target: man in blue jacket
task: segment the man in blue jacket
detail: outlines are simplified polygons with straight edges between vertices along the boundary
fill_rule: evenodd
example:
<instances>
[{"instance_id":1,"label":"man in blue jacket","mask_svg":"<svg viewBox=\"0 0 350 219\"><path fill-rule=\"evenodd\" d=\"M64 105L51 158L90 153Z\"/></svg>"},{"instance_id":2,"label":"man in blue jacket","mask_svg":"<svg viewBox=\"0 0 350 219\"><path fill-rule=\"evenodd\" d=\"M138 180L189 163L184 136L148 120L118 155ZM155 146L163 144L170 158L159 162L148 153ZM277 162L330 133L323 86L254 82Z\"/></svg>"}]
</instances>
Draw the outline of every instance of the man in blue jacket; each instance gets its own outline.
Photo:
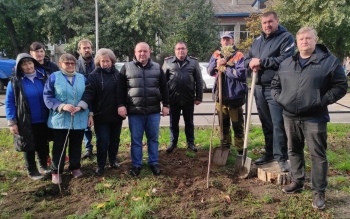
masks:
<instances>
[{"instance_id":1,"label":"man in blue jacket","mask_svg":"<svg viewBox=\"0 0 350 219\"><path fill-rule=\"evenodd\" d=\"M276 160L279 164L280 168L282 172L288 172L290 168L287 162L288 158L287 149L287 141L283 122L282 111L282 107L272 99L270 91L271 83L273 77L278 69L281 62L294 54L294 37L283 26L279 25L279 20L275 12L270 11L263 14L261 18L262 32L260 36L255 39L249 52L245 59L245 66L257 74L256 88L254 92L259 117L262 124L263 131L265 138L265 154L254 162L258 165L264 164Z\"/></svg>"},{"instance_id":2,"label":"man in blue jacket","mask_svg":"<svg viewBox=\"0 0 350 219\"><path fill-rule=\"evenodd\" d=\"M327 142L327 124L330 120L327 106L334 103L343 97L347 91L347 80L339 60L322 44L317 44L317 33L312 27L303 27L296 34L298 48L299 52L294 56L288 58L280 64L280 68L273 79L271 87L271 93L273 97L283 108L284 121L288 140L288 149L291 167L291 172L292 184L285 186L282 190L286 193L294 193L302 189L305 181L305 175L304 142L307 143L312 163L311 174L311 178L312 188L314 196L312 204L314 208L321 209L325 208L325 190L327 186L327 181L328 163L326 154Z\"/></svg>"}]
</instances>

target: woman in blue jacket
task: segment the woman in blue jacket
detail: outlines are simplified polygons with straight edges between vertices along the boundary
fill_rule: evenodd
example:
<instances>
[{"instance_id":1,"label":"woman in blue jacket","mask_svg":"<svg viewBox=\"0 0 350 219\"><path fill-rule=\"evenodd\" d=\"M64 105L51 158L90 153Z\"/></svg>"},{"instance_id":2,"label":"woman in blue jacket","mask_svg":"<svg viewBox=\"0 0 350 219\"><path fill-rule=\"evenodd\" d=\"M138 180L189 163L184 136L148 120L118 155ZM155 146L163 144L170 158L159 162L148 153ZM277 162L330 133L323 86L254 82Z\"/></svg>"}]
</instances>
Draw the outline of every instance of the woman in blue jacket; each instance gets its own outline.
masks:
<instances>
[{"instance_id":1,"label":"woman in blue jacket","mask_svg":"<svg viewBox=\"0 0 350 219\"><path fill-rule=\"evenodd\" d=\"M50 174L50 169L47 165L46 158L47 152L46 147L48 130L47 125L48 111L43 100L43 94L44 86L47 76L39 63L31 56L25 53L22 53L17 56L16 65L16 74L9 82L7 86L5 103L6 107L6 116L11 133L14 134L14 138L15 150L23 152L24 157L28 174L29 177L34 180L39 180L43 178L45 174ZM39 164L39 173L35 160L35 153L37 153Z\"/></svg>"},{"instance_id":2,"label":"woman in blue jacket","mask_svg":"<svg viewBox=\"0 0 350 219\"><path fill-rule=\"evenodd\" d=\"M84 131L88 124L88 116L89 110L85 110L77 112L77 106L85 90L85 78L82 74L75 72L76 59L73 55L66 53L61 56L59 60L60 71L55 72L51 74L45 85L44 92L44 100L46 105L49 110L49 118L47 122L49 128L53 129L52 169L52 182L59 185L62 181L61 174L63 172L64 164L64 158L66 154L66 146L69 145L69 169L71 170L73 178L77 178L83 175L80 169L81 165L80 161Z\"/></svg>"}]
</instances>

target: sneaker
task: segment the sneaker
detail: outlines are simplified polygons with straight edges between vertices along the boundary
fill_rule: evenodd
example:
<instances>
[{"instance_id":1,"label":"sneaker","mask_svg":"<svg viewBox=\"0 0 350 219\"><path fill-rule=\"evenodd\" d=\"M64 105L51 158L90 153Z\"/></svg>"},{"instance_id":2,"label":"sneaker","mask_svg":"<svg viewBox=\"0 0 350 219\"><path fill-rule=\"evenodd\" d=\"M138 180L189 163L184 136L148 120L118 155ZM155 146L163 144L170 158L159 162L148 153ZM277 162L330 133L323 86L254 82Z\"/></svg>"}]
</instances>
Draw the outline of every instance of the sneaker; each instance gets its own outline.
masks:
<instances>
[{"instance_id":1,"label":"sneaker","mask_svg":"<svg viewBox=\"0 0 350 219\"><path fill-rule=\"evenodd\" d=\"M51 168L48 166L40 166L39 169L40 173L44 175L48 175L51 174Z\"/></svg>"},{"instance_id":2,"label":"sneaker","mask_svg":"<svg viewBox=\"0 0 350 219\"><path fill-rule=\"evenodd\" d=\"M61 174L52 174L52 183L55 184L61 184L62 183L62 179Z\"/></svg>"},{"instance_id":3,"label":"sneaker","mask_svg":"<svg viewBox=\"0 0 350 219\"><path fill-rule=\"evenodd\" d=\"M150 168L153 173L155 176L159 176L161 172L160 168L159 168L158 164L154 165L151 165Z\"/></svg>"},{"instance_id":4,"label":"sneaker","mask_svg":"<svg viewBox=\"0 0 350 219\"><path fill-rule=\"evenodd\" d=\"M95 172L96 176L102 176L104 172L104 168L102 168L98 167Z\"/></svg>"},{"instance_id":5,"label":"sneaker","mask_svg":"<svg viewBox=\"0 0 350 219\"><path fill-rule=\"evenodd\" d=\"M111 168L116 169L120 168L120 164L116 161L111 164L110 165Z\"/></svg>"},{"instance_id":6,"label":"sneaker","mask_svg":"<svg viewBox=\"0 0 350 219\"><path fill-rule=\"evenodd\" d=\"M301 185L293 181L293 182L290 183L292 184L287 185L282 188L282 190L284 193L291 194L301 191L303 189L303 185Z\"/></svg>"},{"instance_id":7,"label":"sneaker","mask_svg":"<svg viewBox=\"0 0 350 219\"><path fill-rule=\"evenodd\" d=\"M176 147L177 149L177 144L173 143L172 143L167 147L166 151L167 153L171 153Z\"/></svg>"},{"instance_id":8,"label":"sneaker","mask_svg":"<svg viewBox=\"0 0 350 219\"><path fill-rule=\"evenodd\" d=\"M313 208L322 210L323 209L325 208L325 193L323 192L314 192L314 195L312 205Z\"/></svg>"},{"instance_id":9,"label":"sneaker","mask_svg":"<svg viewBox=\"0 0 350 219\"><path fill-rule=\"evenodd\" d=\"M84 154L82 158L83 159L91 158L93 154L92 155L92 150L87 150Z\"/></svg>"},{"instance_id":10,"label":"sneaker","mask_svg":"<svg viewBox=\"0 0 350 219\"><path fill-rule=\"evenodd\" d=\"M28 173L28 177L32 179L33 180L40 180L44 178L44 175L40 174L38 170L35 170L30 173Z\"/></svg>"},{"instance_id":11,"label":"sneaker","mask_svg":"<svg viewBox=\"0 0 350 219\"><path fill-rule=\"evenodd\" d=\"M134 177L139 175L141 170L141 167L137 167L133 166L132 167L129 171L132 176L134 176Z\"/></svg>"},{"instance_id":12,"label":"sneaker","mask_svg":"<svg viewBox=\"0 0 350 219\"><path fill-rule=\"evenodd\" d=\"M289 172L290 171L290 167L287 161L282 161L278 162L278 163L280 167L281 172Z\"/></svg>"},{"instance_id":13,"label":"sneaker","mask_svg":"<svg viewBox=\"0 0 350 219\"><path fill-rule=\"evenodd\" d=\"M265 164L271 162L275 160L273 156L269 156L265 154L260 158L259 158L254 162L256 165L260 165Z\"/></svg>"},{"instance_id":14,"label":"sneaker","mask_svg":"<svg viewBox=\"0 0 350 219\"><path fill-rule=\"evenodd\" d=\"M81 173L80 169L75 169L77 170L72 170L72 174L73 178L79 178L83 176L82 171Z\"/></svg>"},{"instance_id":15,"label":"sneaker","mask_svg":"<svg viewBox=\"0 0 350 219\"><path fill-rule=\"evenodd\" d=\"M188 145L188 149L190 149L195 152L197 152L197 148L196 147L193 143L189 143Z\"/></svg>"}]
</instances>

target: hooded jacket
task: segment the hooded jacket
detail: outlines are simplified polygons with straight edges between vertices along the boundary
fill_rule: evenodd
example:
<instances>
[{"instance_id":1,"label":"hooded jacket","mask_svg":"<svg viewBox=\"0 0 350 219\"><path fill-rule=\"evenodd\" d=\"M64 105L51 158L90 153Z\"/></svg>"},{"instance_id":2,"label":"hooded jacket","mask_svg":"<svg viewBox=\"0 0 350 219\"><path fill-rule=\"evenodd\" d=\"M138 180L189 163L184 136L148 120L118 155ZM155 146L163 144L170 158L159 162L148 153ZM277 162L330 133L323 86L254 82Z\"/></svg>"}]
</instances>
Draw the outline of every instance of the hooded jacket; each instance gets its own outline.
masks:
<instances>
[{"instance_id":1,"label":"hooded jacket","mask_svg":"<svg viewBox=\"0 0 350 219\"><path fill-rule=\"evenodd\" d=\"M6 114L7 120L11 120L16 121L18 128L19 136L15 136L15 142L16 150L21 151L29 151L34 150L35 146L34 138L31 126L34 123L46 123L48 116L48 110L45 105L43 99L43 95L44 85L47 77L41 65L31 56L25 53L22 53L17 56L16 63L16 72L14 77L12 77L8 84L6 92L6 98L5 102L6 106ZM25 76L20 67L23 58L30 58L34 64L36 75L33 82ZM25 144L27 146L19 145L21 144Z\"/></svg>"},{"instance_id":2,"label":"hooded jacket","mask_svg":"<svg viewBox=\"0 0 350 219\"><path fill-rule=\"evenodd\" d=\"M44 67L45 71L45 72L49 77L51 73L52 75L52 73L60 70L58 66L53 62L51 62L48 56L45 56L44 59L44 64L42 66Z\"/></svg>"},{"instance_id":3,"label":"hooded jacket","mask_svg":"<svg viewBox=\"0 0 350 219\"><path fill-rule=\"evenodd\" d=\"M154 62L149 59L147 64L144 66L139 62L138 62L134 56L134 61L125 63L120 72L118 79L118 95L120 95L118 99L118 107L125 106L128 114L148 115L151 114L160 113L161 109L160 102L162 102L164 107L168 107L169 103L169 95L164 73L162 69L159 64Z\"/></svg>"},{"instance_id":4,"label":"hooded jacket","mask_svg":"<svg viewBox=\"0 0 350 219\"><path fill-rule=\"evenodd\" d=\"M259 70L257 77L256 84L270 87L272 79L278 69L281 62L294 54L295 46L295 41L293 35L287 31L285 27L278 25L278 29L273 33L267 37L263 31L260 36L255 39L247 56L245 57L244 64L247 69L249 69L249 64L252 58L259 58L261 61L260 65L262 70Z\"/></svg>"},{"instance_id":5,"label":"hooded jacket","mask_svg":"<svg viewBox=\"0 0 350 219\"><path fill-rule=\"evenodd\" d=\"M94 113L94 123L112 123L119 122L124 119L118 115L117 87L118 77L119 72L113 64L110 71L105 70L99 66L92 72L90 74L88 80L88 84L85 89L84 96L83 94L82 101L83 101L92 108L92 112Z\"/></svg>"},{"instance_id":6,"label":"hooded jacket","mask_svg":"<svg viewBox=\"0 0 350 219\"><path fill-rule=\"evenodd\" d=\"M170 104L174 104L182 106L186 105L193 104L195 100L202 101L203 91L203 85L201 71L197 59L192 57L186 56L182 66L178 62L175 56L170 57L165 59L163 66L163 68L168 86L169 92Z\"/></svg>"},{"instance_id":7,"label":"hooded jacket","mask_svg":"<svg viewBox=\"0 0 350 219\"><path fill-rule=\"evenodd\" d=\"M284 111L283 114L288 117L297 117L302 120L308 120L320 117L328 114L328 110L327 106L334 103L346 94L348 86L346 76L339 60L334 56L330 52L323 44L317 44L314 52L306 64L302 68L299 63L299 53L289 58L282 62L278 71L278 72L273 79L271 87L271 94L275 101L279 103L283 107Z\"/></svg>"}]
</instances>

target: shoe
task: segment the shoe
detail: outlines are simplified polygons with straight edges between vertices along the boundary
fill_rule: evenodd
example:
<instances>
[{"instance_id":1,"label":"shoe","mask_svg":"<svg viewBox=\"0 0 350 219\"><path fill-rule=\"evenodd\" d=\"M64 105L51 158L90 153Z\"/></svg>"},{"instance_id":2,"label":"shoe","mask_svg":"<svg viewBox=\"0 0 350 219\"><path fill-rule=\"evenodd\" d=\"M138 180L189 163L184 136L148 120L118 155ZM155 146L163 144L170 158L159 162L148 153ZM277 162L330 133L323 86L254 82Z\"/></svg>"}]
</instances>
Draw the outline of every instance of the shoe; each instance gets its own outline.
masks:
<instances>
[{"instance_id":1,"label":"shoe","mask_svg":"<svg viewBox=\"0 0 350 219\"><path fill-rule=\"evenodd\" d=\"M32 179L33 180L40 180L44 178L44 175L40 174L38 170L35 170L30 173L28 173L28 177Z\"/></svg>"},{"instance_id":2,"label":"shoe","mask_svg":"<svg viewBox=\"0 0 350 219\"><path fill-rule=\"evenodd\" d=\"M289 172L290 171L290 167L287 161L282 161L278 162L278 163L280 167L281 172Z\"/></svg>"},{"instance_id":3,"label":"shoe","mask_svg":"<svg viewBox=\"0 0 350 219\"><path fill-rule=\"evenodd\" d=\"M61 184L62 183L62 179L61 174L52 174L52 183L55 184Z\"/></svg>"},{"instance_id":4,"label":"shoe","mask_svg":"<svg viewBox=\"0 0 350 219\"><path fill-rule=\"evenodd\" d=\"M155 176L159 176L161 172L160 168L159 168L158 164L154 165L151 165L150 168L153 173Z\"/></svg>"},{"instance_id":5,"label":"shoe","mask_svg":"<svg viewBox=\"0 0 350 219\"><path fill-rule=\"evenodd\" d=\"M48 175L51 174L51 168L48 166L40 166L39 168L39 172L44 175Z\"/></svg>"},{"instance_id":6,"label":"shoe","mask_svg":"<svg viewBox=\"0 0 350 219\"><path fill-rule=\"evenodd\" d=\"M83 176L82 171L81 173L80 169L75 169L77 170L72 170L72 174L73 178L79 178Z\"/></svg>"},{"instance_id":7,"label":"shoe","mask_svg":"<svg viewBox=\"0 0 350 219\"><path fill-rule=\"evenodd\" d=\"M313 208L322 210L323 209L325 208L325 193L323 192L314 192L314 195L312 205Z\"/></svg>"},{"instance_id":8,"label":"shoe","mask_svg":"<svg viewBox=\"0 0 350 219\"><path fill-rule=\"evenodd\" d=\"M120 168L120 164L116 161L111 164L110 165L111 168L116 169Z\"/></svg>"},{"instance_id":9,"label":"shoe","mask_svg":"<svg viewBox=\"0 0 350 219\"><path fill-rule=\"evenodd\" d=\"M171 153L176 147L177 149L177 144L173 143L172 143L167 147L166 151L167 153Z\"/></svg>"},{"instance_id":10,"label":"shoe","mask_svg":"<svg viewBox=\"0 0 350 219\"><path fill-rule=\"evenodd\" d=\"M275 160L273 156L268 156L265 154L260 158L259 158L254 162L256 165L260 165L265 164L271 162Z\"/></svg>"},{"instance_id":11,"label":"shoe","mask_svg":"<svg viewBox=\"0 0 350 219\"><path fill-rule=\"evenodd\" d=\"M197 148L196 147L193 143L189 143L188 145L188 149L190 149L195 152L197 152Z\"/></svg>"},{"instance_id":12,"label":"shoe","mask_svg":"<svg viewBox=\"0 0 350 219\"><path fill-rule=\"evenodd\" d=\"M104 168L102 168L98 167L95 172L96 175L98 176L102 176L104 172Z\"/></svg>"},{"instance_id":13,"label":"shoe","mask_svg":"<svg viewBox=\"0 0 350 219\"><path fill-rule=\"evenodd\" d=\"M91 158L92 156L93 155L91 150L87 150L84 154L82 158L83 159Z\"/></svg>"},{"instance_id":14,"label":"shoe","mask_svg":"<svg viewBox=\"0 0 350 219\"><path fill-rule=\"evenodd\" d=\"M303 189L303 185L297 184L297 183L293 181L292 183L291 181L291 184L284 186L282 189L283 192L289 194L293 194L302 190Z\"/></svg>"},{"instance_id":15,"label":"shoe","mask_svg":"<svg viewBox=\"0 0 350 219\"><path fill-rule=\"evenodd\" d=\"M141 170L141 167L137 167L133 166L132 167L129 171L132 176L134 176L134 177L139 175Z\"/></svg>"}]
</instances>

